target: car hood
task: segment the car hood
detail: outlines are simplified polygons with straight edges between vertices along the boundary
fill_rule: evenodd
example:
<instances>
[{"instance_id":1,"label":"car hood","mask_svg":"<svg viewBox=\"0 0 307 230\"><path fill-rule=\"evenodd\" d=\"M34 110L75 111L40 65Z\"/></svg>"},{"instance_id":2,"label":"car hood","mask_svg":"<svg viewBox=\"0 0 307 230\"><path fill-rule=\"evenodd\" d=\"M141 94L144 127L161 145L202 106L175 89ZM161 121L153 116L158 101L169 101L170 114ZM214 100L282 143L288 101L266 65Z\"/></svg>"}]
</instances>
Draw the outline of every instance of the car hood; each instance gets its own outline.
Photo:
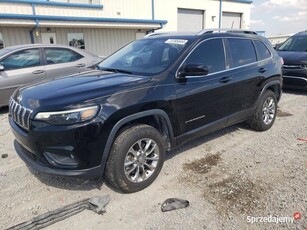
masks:
<instances>
[{"instance_id":1,"label":"car hood","mask_svg":"<svg viewBox=\"0 0 307 230\"><path fill-rule=\"evenodd\" d=\"M294 65L303 64L307 64L307 52L301 52L283 51L277 51L279 56L283 58L285 64L288 65Z\"/></svg>"},{"instance_id":2,"label":"car hood","mask_svg":"<svg viewBox=\"0 0 307 230\"><path fill-rule=\"evenodd\" d=\"M14 95L14 99L24 106L33 110L37 109L41 110L58 109L55 107L63 107L68 108L81 106L85 104L92 104L96 103L95 101L112 94L122 92L128 89L130 90L139 88L151 79L149 77L118 73L110 73L110 72L94 70L65 77L53 79L53 80L26 86L19 89Z\"/></svg>"}]
</instances>

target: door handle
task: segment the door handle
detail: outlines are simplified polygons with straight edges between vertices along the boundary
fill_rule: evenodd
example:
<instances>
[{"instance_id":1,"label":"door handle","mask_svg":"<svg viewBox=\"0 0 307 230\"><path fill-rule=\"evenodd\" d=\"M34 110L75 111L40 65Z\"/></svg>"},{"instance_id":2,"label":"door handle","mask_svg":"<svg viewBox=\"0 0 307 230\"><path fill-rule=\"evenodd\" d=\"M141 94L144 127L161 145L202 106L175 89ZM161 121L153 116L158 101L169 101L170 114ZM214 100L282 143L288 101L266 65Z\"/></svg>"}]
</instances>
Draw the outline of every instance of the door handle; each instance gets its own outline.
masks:
<instances>
[{"instance_id":1,"label":"door handle","mask_svg":"<svg viewBox=\"0 0 307 230\"><path fill-rule=\"evenodd\" d=\"M261 68L257 71L260 73L263 73L267 71L267 68Z\"/></svg>"},{"instance_id":2,"label":"door handle","mask_svg":"<svg viewBox=\"0 0 307 230\"><path fill-rule=\"evenodd\" d=\"M220 79L219 82L222 83L226 83L232 80L232 77L224 77Z\"/></svg>"},{"instance_id":3,"label":"door handle","mask_svg":"<svg viewBox=\"0 0 307 230\"><path fill-rule=\"evenodd\" d=\"M79 64L77 64L76 67L85 67L85 64L83 63Z\"/></svg>"},{"instance_id":4,"label":"door handle","mask_svg":"<svg viewBox=\"0 0 307 230\"><path fill-rule=\"evenodd\" d=\"M37 70L32 72L34 74L41 74L45 72L44 70Z\"/></svg>"}]
</instances>

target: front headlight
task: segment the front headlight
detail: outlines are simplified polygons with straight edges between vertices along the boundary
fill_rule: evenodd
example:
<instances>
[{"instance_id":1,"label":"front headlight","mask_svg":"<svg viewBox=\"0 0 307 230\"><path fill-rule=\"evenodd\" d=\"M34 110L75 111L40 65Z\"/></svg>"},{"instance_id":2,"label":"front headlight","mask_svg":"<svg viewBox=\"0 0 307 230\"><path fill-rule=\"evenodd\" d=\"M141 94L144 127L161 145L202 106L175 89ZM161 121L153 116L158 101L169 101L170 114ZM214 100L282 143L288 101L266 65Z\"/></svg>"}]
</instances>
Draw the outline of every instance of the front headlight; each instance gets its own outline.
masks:
<instances>
[{"instance_id":1,"label":"front headlight","mask_svg":"<svg viewBox=\"0 0 307 230\"><path fill-rule=\"evenodd\" d=\"M78 123L90 120L96 116L98 112L99 106L92 106L90 107L82 108L64 111L50 112L41 112L36 115L34 119L47 122L53 125L66 125Z\"/></svg>"}]
</instances>

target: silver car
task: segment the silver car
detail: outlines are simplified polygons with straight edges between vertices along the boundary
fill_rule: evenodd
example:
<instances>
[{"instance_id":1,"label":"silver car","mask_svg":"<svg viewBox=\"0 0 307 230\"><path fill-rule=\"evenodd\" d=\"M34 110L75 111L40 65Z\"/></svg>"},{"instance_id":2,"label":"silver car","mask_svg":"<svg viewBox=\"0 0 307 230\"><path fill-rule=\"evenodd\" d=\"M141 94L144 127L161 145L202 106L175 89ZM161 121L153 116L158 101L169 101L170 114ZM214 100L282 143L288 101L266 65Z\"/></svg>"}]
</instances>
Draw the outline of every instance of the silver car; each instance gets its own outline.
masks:
<instances>
[{"instance_id":1,"label":"silver car","mask_svg":"<svg viewBox=\"0 0 307 230\"><path fill-rule=\"evenodd\" d=\"M3 106L8 105L9 99L11 95L17 88L26 84L49 78L77 73L84 71L89 67L98 63L103 59L95 55L80 49L68 46L62 45L32 44L22 45L8 47L0 50L0 107Z\"/></svg>"}]
</instances>

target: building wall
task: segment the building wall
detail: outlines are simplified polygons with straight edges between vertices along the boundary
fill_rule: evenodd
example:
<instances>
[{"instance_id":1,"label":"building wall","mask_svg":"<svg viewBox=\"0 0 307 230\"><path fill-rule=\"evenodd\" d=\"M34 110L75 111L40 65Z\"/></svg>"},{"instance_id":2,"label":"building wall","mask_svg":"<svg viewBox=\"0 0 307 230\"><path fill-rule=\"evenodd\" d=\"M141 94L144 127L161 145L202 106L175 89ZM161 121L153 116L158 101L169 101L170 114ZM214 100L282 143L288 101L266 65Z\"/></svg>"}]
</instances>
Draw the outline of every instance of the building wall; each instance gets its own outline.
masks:
<instances>
[{"instance_id":1,"label":"building wall","mask_svg":"<svg viewBox=\"0 0 307 230\"><path fill-rule=\"evenodd\" d=\"M168 22L161 31L176 31L178 26L177 23L177 8L188 9L202 10L206 12L205 13L204 22L205 28L219 28L219 0L195 0L191 1L187 0L178 0L174 1L168 0L155 0L155 8L154 6L155 19L164 19L168 21ZM250 12L251 4L247 3L227 1L222 1L222 12L229 12L238 13L242 14L242 20L241 24L243 29L248 29L250 24Z\"/></svg>"},{"instance_id":2,"label":"building wall","mask_svg":"<svg viewBox=\"0 0 307 230\"><path fill-rule=\"evenodd\" d=\"M26 44L31 43L31 41L29 32L31 29L31 27L1 27L0 25L0 33L2 34L4 42L4 47L12 46L22 44Z\"/></svg>"},{"instance_id":3,"label":"building wall","mask_svg":"<svg viewBox=\"0 0 307 230\"><path fill-rule=\"evenodd\" d=\"M66 7L42 5L35 5L35 13L38 15L57 16L88 17L122 18L141 19L152 19L152 0L103 0L103 8L90 8L70 7ZM218 28L219 24L219 0L170 0L154 0L154 19L161 20L167 20L168 22L163 29L165 31L177 31L177 14L178 8L201 10L205 11L204 24L206 28ZM238 13L242 14L242 28L249 28L250 20L250 10L251 4L224 0L222 3L222 12L229 12ZM0 3L0 13L17 14L32 14L32 6L29 4L7 3Z\"/></svg>"},{"instance_id":4,"label":"building wall","mask_svg":"<svg viewBox=\"0 0 307 230\"><path fill-rule=\"evenodd\" d=\"M121 47L135 40L136 36L137 30L127 29L113 29L103 28L105 29L97 28L50 28L50 33L56 33L56 42L59 44L63 44L68 45L68 38L67 33L84 33L85 50L96 54L99 56L107 56L109 55ZM41 36L35 38L35 43L42 43ZM47 33L47 28L40 28L39 33Z\"/></svg>"},{"instance_id":5,"label":"building wall","mask_svg":"<svg viewBox=\"0 0 307 230\"><path fill-rule=\"evenodd\" d=\"M292 35L288 35L284 34L286 35L271 36L267 37L272 44L272 45L276 45L284 42Z\"/></svg>"},{"instance_id":6,"label":"building wall","mask_svg":"<svg viewBox=\"0 0 307 230\"><path fill-rule=\"evenodd\" d=\"M204 11L204 28L219 28L219 14L220 0L214 0L130 0L102 0L103 7L82 7L66 5L65 7L56 5L24 4L20 3L0 2L0 14L5 14L12 15L17 14L73 17L125 19L162 20L168 21L161 31L176 31L178 27L177 21L178 17L178 8L182 9L199 10ZM58 44L68 44L67 33L83 33L86 51L87 50L101 56L106 56L113 52L122 46L144 35L151 29L161 25L158 23L154 24L138 22L134 23L125 23L124 19L121 23L85 21L57 21L39 20L38 27L34 28L37 23L33 20L28 20L8 19L2 18L0 21L0 32L3 37L5 46L21 44L31 43L30 31L34 30L34 42L42 42L41 33L49 31L56 33L56 40ZM227 12L240 13L242 16L241 22L242 28L249 28L250 8L252 4L241 2L222 0L222 11ZM70 2L77 3L84 3L84 0L71 0ZM61 2L68 2L67 0L61 0ZM53 2L59 2L59 0L54 0ZM98 0L92 2L97 4Z\"/></svg>"}]
</instances>

